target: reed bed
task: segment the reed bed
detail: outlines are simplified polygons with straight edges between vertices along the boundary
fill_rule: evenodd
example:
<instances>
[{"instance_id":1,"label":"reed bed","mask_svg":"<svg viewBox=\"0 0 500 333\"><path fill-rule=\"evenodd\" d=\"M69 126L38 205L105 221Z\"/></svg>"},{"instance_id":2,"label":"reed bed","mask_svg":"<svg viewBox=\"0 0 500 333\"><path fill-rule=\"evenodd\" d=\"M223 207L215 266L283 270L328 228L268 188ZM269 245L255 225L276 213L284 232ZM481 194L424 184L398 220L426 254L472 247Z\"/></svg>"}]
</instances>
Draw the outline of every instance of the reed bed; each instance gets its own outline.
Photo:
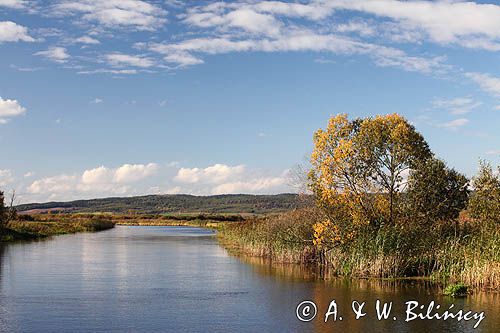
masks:
<instances>
[{"instance_id":1,"label":"reed bed","mask_svg":"<svg viewBox=\"0 0 500 333\"><path fill-rule=\"evenodd\" d=\"M233 251L237 250L247 256L266 257L276 262L291 263L312 264L324 267L323 271L333 275L352 277L398 278L405 277L423 277L446 283L462 282L472 287L493 290L500 290L500 226L469 219L438 222L432 225L423 225L407 221L403 224L383 227L375 231L370 229L360 231L354 239L330 248L320 247L313 244L312 226L321 216L313 207L269 217L253 219L244 222L224 224L218 234L222 244Z\"/></svg>"},{"instance_id":2,"label":"reed bed","mask_svg":"<svg viewBox=\"0 0 500 333\"><path fill-rule=\"evenodd\" d=\"M108 219L100 217L94 217L90 218L83 218L72 220L68 219L54 220L45 220L41 221L37 220L29 221L16 220L9 223L8 228L20 234L24 234L39 237L45 237L55 235L83 232L95 232L110 229L114 227L115 223Z\"/></svg>"}]
</instances>

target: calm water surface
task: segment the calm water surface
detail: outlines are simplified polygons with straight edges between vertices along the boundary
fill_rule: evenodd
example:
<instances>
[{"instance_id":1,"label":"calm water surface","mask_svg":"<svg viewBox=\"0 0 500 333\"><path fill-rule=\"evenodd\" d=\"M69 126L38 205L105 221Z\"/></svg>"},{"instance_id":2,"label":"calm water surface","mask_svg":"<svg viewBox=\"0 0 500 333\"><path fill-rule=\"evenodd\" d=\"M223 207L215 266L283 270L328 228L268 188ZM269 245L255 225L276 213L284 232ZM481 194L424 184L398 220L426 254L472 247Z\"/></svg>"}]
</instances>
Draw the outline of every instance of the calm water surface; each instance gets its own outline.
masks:
<instances>
[{"instance_id":1,"label":"calm water surface","mask_svg":"<svg viewBox=\"0 0 500 333\"><path fill-rule=\"evenodd\" d=\"M419 281L402 283L361 280L319 279L316 273L299 266L285 265L273 265L261 260L240 259L231 256L217 244L212 232L196 228L174 227L120 227L102 232L60 236L41 242L0 245L0 332L107 332L114 331L137 332L401 332L500 332L500 299L498 295L480 293L464 299L452 299L440 296L436 287ZM469 322L417 320L405 324L405 301L416 300L425 305L434 300L446 309L454 302L456 310L462 308L485 312L486 317L477 329L473 330L474 320ZM296 319L295 308L302 300L312 300L317 304L318 315L312 322L304 323ZM393 303L392 315L398 320L377 321L374 309L376 299ZM322 318L333 298L344 321L322 323ZM353 300L366 301L366 317L356 321L350 307Z\"/></svg>"}]
</instances>

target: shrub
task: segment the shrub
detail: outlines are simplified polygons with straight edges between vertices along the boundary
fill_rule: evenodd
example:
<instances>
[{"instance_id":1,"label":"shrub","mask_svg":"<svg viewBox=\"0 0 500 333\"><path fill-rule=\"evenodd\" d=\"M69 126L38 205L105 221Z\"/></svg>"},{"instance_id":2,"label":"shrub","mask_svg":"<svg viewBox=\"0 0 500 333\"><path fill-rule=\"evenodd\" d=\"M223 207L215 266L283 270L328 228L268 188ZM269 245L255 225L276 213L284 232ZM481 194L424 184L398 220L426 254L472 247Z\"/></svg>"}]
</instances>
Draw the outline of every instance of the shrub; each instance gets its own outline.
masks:
<instances>
[{"instance_id":1,"label":"shrub","mask_svg":"<svg viewBox=\"0 0 500 333\"><path fill-rule=\"evenodd\" d=\"M467 296L468 292L469 291L467 286L461 283L456 283L458 284L453 284L449 285L445 288L443 293L448 296L455 297L462 297Z\"/></svg>"},{"instance_id":2,"label":"shrub","mask_svg":"<svg viewBox=\"0 0 500 333\"><path fill-rule=\"evenodd\" d=\"M3 232L3 230L5 227L7 223L7 210L4 204L4 194L1 190L0 192L0 232Z\"/></svg>"},{"instance_id":3,"label":"shrub","mask_svg":"<svg viewBox=\"0 0 500 333\"><path fill-rule=\"evenodd\" d=\"M481 160L478 174L473 179L472 183L474 190L469 203L469 207L472 217L478 218L486 222L493 222L500 223L500 166L496 175L491 165Z\"/></svg>"},{"instance_id":4,"label":"shrub","mask_svg":"<svg viewBox=\"0 0 500 333\"><path fill-rule=\"evenodd\" d=\"M417 164L415 168L410 172L408 183L408 189L406 197L408 206L407 213L411 216L420 218L427 222L434 222L440 220L456 219L461 211L466 207L469 193L468 186L468 179L463 175L453 169L448 168L444 162L435 158L430 158Z\"/></svg>"}]
</instances>

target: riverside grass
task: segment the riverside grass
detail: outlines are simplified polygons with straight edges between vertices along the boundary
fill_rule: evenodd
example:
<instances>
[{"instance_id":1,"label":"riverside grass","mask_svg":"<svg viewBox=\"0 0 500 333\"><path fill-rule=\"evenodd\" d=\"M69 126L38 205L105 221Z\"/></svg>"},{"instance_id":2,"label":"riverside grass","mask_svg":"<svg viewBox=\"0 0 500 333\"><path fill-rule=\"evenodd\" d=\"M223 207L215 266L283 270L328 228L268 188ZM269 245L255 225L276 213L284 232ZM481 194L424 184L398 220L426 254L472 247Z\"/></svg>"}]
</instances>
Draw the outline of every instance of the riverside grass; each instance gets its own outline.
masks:
<instances>
[{"instance_id":1,"label":"riverside grass","mask_svg":"<svg viewBox=\"0 0 500 333\"><path fill-rule=\"evenodd\" d=\"M0 241L31 240L50 236L80 232L93 232L110 229L116 225L139 226L185 226L218 229L222 223L236 221L242 221L245 216L253 216L255 215L241 214L186 213L172 214L122 214L100 213L59 213L55 214L49 213L42 213L40 214L27 214L19 215L16 220L9 222L8 227L0 237Z\"/></svg>"},{"instance_id":2,"label":"riverside grass","mask_svg":"<svg viewBox=\"0 0 500 333\"><path fill-rule=\"evenodd\" d=\"M321 214L313 208L308 208L270 217L251 219L244 222L225 224L219 229L218 236L222 244L228 248L250 256L266 257L276 262L310 264L322 266L325 273L338 276L388 278L424 277L444 283L454 283L459 282L475 288L500 291L500 228L498 224L486 223L468 218L464 214L456 221L446 221L438 222L433 225L420 225L416 223L397 224L376 230L365 229L349 242L330 248L324 248L313 245L312 226Z\"/></svg>"},{"instance_id":3,"label":"riverside grass","mask_svg":"<svg viewBox=\"0 0 500 333\"><path fill-rule=\"evenodd\" d=\"M50 216L38 217L38 216L34 218L30 216L29 220L18 220L10 221L7 230L2 237L1 241L28 240L42 238L57 235L81 232L95 232L110 229L114 227L115 223L112 221L103 217L94 216L90 217L72 218L67 217L63 218L54 218Z\"/></svg>"}]
</instances>

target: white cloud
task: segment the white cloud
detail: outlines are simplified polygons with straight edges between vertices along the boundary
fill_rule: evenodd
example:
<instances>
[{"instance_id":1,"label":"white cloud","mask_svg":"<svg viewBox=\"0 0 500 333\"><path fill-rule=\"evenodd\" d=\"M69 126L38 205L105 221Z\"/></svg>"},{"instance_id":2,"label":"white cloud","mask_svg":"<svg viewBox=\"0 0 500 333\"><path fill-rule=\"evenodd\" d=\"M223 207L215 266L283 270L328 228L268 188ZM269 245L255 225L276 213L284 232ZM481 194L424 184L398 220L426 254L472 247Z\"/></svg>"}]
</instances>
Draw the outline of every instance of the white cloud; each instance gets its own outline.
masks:
<instances>
[{"instance_id":1,"label":"white cloud","mask_svg":"<svg viewBox=\"0 0 500 333\"><path fill-rule=\"evenodd\" d=\"M106 74L125 75L134 75L139 73L139 71L134 69L97 69L95 70L80 71L76 73L79 74L83 75L100 74Z\"/></svg>"},{"instance_id":2,"label":"white cloud","mask_svg":"<svg viewBox=\"0 0 500 333\"><path fill-rule=\"evenodd\" d=\"M28 172L27 172L22 176L25 178L29 178L34 176L35 174L34 172L30 171Z\"/></svg>"},{"instance_id":3,"label":"white cloud","mask_svg":"<svg viewBox=\"0 0 500 333\"><path fill-rule=\"evenodd\" d=\"M179 182L184 183L216 183L224 181L230 178L235 176L240 175L246 170L244 165L233 166L229 166L224 164L216 164L205 168L183 168L179 169L177 174L174 179Z\"/></svg>"},{"instance_id":4,"label":"white cloud","mask_svg":"<svg viewBox=\"0 0 500 333\"><path fill-rule=\"evenodd\" d=\"M456 43L466 47L480 47L488 49L485 45L489 42L489 48L500 40L500 6L493 4L479 4L474 2L452 1L408 1L386 0L359 0L355 1L345 0L322 1L327 10L338 10L342 9L362 12L397 21L401 25L407 26L415 30L424 31L432 41L442 44ZM481 43L473 42L479 39Z\"/></svg>"},{"instance_id":5,"label":"white cloud","mask_svg":"<svg viewBox=\"0 0 500 333\"><path fill-rule=\"evenodd\" d=\"M34 53L34 55L36 55L44 57L55 62L63 63L67 61L70 57L70 55L68 54L66 49L62 47L49 47L47 50Z\"/></svg>"},{"instance_id":6,"label":"white cloud","mask_svg":"<svg viewBox=\"0 0 500 333\"><path fill-rule=\"evenodd\" d=\"M155 163L150 163L146 165L142 164L126 164L120 167L116 170L114 174L113 181L117 183L128 183L137 181L145 178L154 174L158 171L158 165Z\"/></svg>"},{"instance_id":7,"label":"white cloud","mask_svg":"<svg viewBox=\"0 0 500 333\"><path fill-rule=\"evenodd\" d=\"M5 99L5 100L0 97L0 124L4 124L8 122L10 118L22 115L26 112L26 109L20 105L18 101L16 100Z\"/></svg>"},{"instance_id":8,"label":"white cloud","mask_svg":"<svg viewBox=\"0 0 500 333\"><path fill-rule=\"evenodd\" d=\"M500 155L500 149L496 150L491 150L486 152L487 155Z\"/></svg>"},{"instance_id":9,"label":"white cloud","mask_svg":"<svg viewBox=\"0 0 500 333\"><path fill-rule=\"evenodd\" d=\"M96 98L91 101L89 102L92 104L99 104L103 102L104 101L100 98Z\"/></svg>"},{"instance_id":10,"label":"white cloud","mask_svg":"<svg viewBox=\"0 0 500 333\"><path fill-rule=\"evenodd\" d=\"M472 72L464 74L469 78L479 85L481 89L495 96L500 97L500 78L493 76L489 74Z\"/></svg>"},{"instance_id":11,"label":"white cloud","mask_svg":"<svg viewBox=\"0 0 500 333\"><path fill-rule=\"evenodd\" d=\"M130 55L118 53L113 53L111 54L107 54L105 57L108 63L112 65L117 67L130 66L136 67L147 68L151 67L155 65L155 61L152 59L147 57Z\"/></svg>"},{"instance_id":12,"label":"white cloud","mask_svg":"<svg viewBox=\"0 0 500 333\"><path fill-rule=\"evenodd\" d=\"M335 27L335 30L342 33L356 33L362 36L371 36L375 34L376 32L375 26L367 23L368 22L358 21L351 21L349 22L344 24L340 24Z\"/></svg>"},{"instance_id":13,"label":"white cloud","mask_svg":"<svg viewBox=\"0 0 500 333\"><path fill-rule=\"evenodd\" d=\"M12 171L8 169L3 169L5 170L0 169L0 186L5 186L13 182L14 180L14 178L12 174Z\"/></svg>"},{"instance_id":14,"label":"white cloud","mask_svg":"<svg viewBox=\"0 0 500 333\"><path fill-rule=\"evenodd\" d=\"M80 174L63 174L34 180L26 189L31 196L29 196L30 200L45 200L50 199L67 200L83 198L91 198L115 195L124 195L145 194L127 185L131 183L136 183L156 174L158 167L154 162L148 164L125 164L117 168L108 168L104 166L100 166L89 170L85 170ZM139 189L144 187L139 183Z\"/></svg>"},{"instance_id":15,"label":"white cloud","mask_svg":"<svg viewBox=\"0 0 500 333\"><path fill-rule=\"evenodd\" d=\"M404 51L393 48L358 41L348 37L331 34L319 34L308 29L290 31L276 38L270 39L266 38L260 39L251 38L245 39L234 39L226 37L200 38L189 39L178 43L150 43L148 46L151 51L164 54L167 61L175 62L175 58L168 58L174 55L181 54L185 56L191 56L193 64L204 62L192 53L219 54L237 52L292 52L303 51L326 52L347 55L366 55L372 57L377 65L385 67L389 66L398 67L408 71L416 71L428 73L442 70L444 58L440 57L428 58L409 56ZM182 65L190 64L183 61L178 62Z\"/></svg>"},{"instance_id":16,"label":"white cloud","mask_svg":"<svg viewBox=\"0 0 500 333\"><path fill-rule=\"evenodd\" d=\"M455 130L469 123L469 120L465 118L459 118L443 124L440 126L442 127L450 129Z\"/></svg>"},{"instance_id":17,"label":"white cloud","mask_svg":"<svg viewBox=\"0 0 500 333\"><path fill-rule=\"evenodd\" d=\"M211 194L227 194L250 193L266 193L269 191L282 186L286 184L287 180L285 177L264 177L262 178L258 178L247 181L240 181L224 183L217 186L212 189Z\"/></svg>"},{"instance_id":18,"label":"white cloud","mask_svg":"<svg viewBox=\"0 0 500 333\"><path fill-rule=\"evenodd\" d=\"M10 21L0 21L0 44L4 42L19 42L17 41L33 42L36 40L30 36L29 36L27 28Z\"/></svg>"},{"instance_id":19,"label":"white cloud","mask_svg":"<svg viewBox=\"0 0 500 333\"><path fill-rule=\"evenodd\" d=\"M175 182L186 184L186 186L182 187L183 193L204 194L246 193L276 193L289 191L287 184L289 178L287 169L278 176L269 175L258 170L249 170L243 165L231 166L223 164L216 164L205 168L180 168L174 178Z\"/></svg>"},{"instance_id":20,"label":"white cloud","mask_svg":"<svg viewBox=\"0 0 500 333\"><path fill-rule=\"evenodd\" d=\"M335 60L322 57L321 57L314 59L314 62L320 64L335 64L336 62Z\"/></svg>"},{"instance_id":21,"label":"white cloud","mask_svg":"<svg viewBox=\"0 0 500 333\"><path fill-rule=\"evenodd\" d=\"M68 15L79 15L84 22L95 23L110 28L119 28L128 27L140 30L152 31L166 23L165 15L168 13L160 7L144 1L136 0L108 0L104 1L100 0L62 0L52 7L52 12L57 15L67 16Z\"/></svg>"},{"instance_id":22,"label":"white cloud","mask_svg":"<svg viewBox=\"0 0 500 333\"><path fill-rule=\"evenodd\" d=\"M83 36L78 38L74 41L77 43L86 44L100 44L100 41L96 39L89 36Z\"/></svg>"},{"instance_id":23,"label":"white cloud","mask_svg":"<svg viewBox=\"0 0 500 333\"><path fill-rule=\"evenodd\" d=\"M168 6L176 8L180 8L184 6L185 4L185 2L181 0L164 0L165 4Z\"/></svg>"},{"instance_id":24,"label":"white cloud","mask_svg":"<svg viewBox=\"0 0 500 333\"><path fill-rule=\"evenodd\" d=\"M113 180L113 175L112 171L107 168L103 166L101 166L96 168L88 170L85 170L82 175L81 180L83 184L104 184L109 183Z\"/></svg>"},{"instance_id":25,"label":"white cloud","mask_svg":"<svg viewBox=\"0 0 500 333\"><path fill-rule=\"evenodd\" d=\"M277 1L252 1L233 3L225 3L219 2L204 6L195 7L188 10L184 18L185 22L202 28L215 27L225 30L236 27L242 28L248 32L255 32L250 29L257 29L261 32L271 31L274 35L283 22L276 20L282 16L288 19L297 18L303 18L319 22L324 22L326 18L333 15L337 12L349 11L351 16L357 15L351 12L359 12L363 17L356 21L337 25L337 32L355 32L362 36L371 36L376 28L382 34L395 41L404 42L418 42L427 37L433 42L441 44L456 44L470 48L479 48L495 51L500 50L500 6L496 4L479 4L474 2L454 1L409 1L387 0L317 0L302 4ZM247 21L243 20L243 24L237 24L231 18L246 17L237 13L247 13ZM376 16L379 20L376 24L366 19L366 14ZM265 21L260 17L266 17Z\"/></svg>"},{"instance_id":26,"label":"white cloud","mask_svg":"<svg viewBox=\"0 0 500 333\"><path fill-rule=\"evenodd\" d=\"M46 194L70 192L76 189L77 181L77 177L73 175L64 175L66 174L52 177L46 177L35 181L27 188L27 192L33 194Z\"/></svg>"},{"instance_id":27,"label":"white cloud","mask_svg":"<svg viewBox=\"0 0 500 333\"><path fill-rule=\"evenodd\" d=\"M98 167L71 174L67 173L32 180L30 185L26 189L27 195L22 198L24 202L55 200L66 201L87 198L152 194L177 194L182 193L198 195L204 195L230 193L245 193L264 194L290 192L290 188L287 184L289 178L288 169L278 174L274 174L261 170L247 168L243 165L230 166L223 164L216 164L203 168L180 168L177 163L164 164L162 168L154 162L147 164L125 164L119 167L111 168L102 165ZM33 177L32 172L30 174L24 178Z\"/></svg>"},{"instance_id":28,"label":"white cloud","mask_svg":"<svg viewBox=\"0 0 500 333\"><path fill-rule=\"evenodd\" d=\"M0 7L5 7L18 9L26 7L25 6L27 1L23 0L0 0Z\"/></svg>"},{"instance_id":29,"label":"white cloud","mask_svg":"<svg viewBox=\"0 0 500 333\"><path fill-rule=\"evenodd\" d=\"M169 188L162 192L165 194L178 194L182 193L182 191L181 187L177 186Z\"/></svg>"},{"instance_id":30,"label":"white cloud","mask_svg":"<svg viewBox=\"0 0 500 333\"><path fill-rule=\"evenodd\" d=\"M437 109L443 109L447 111L453 115L457 115L466 114L471 112L478 107L483 103L474 101L471 97L457 97L459 98L447 99L435 99L432 103L433 107Z\"/></svg>"},{"instance_id":31,"label":"white cloud","mask_svg":"<svg viewBox=\"0 0 500 333\"><path fill-rule=\"evenodd\" d=\"M200 27L205 28L218 26L224 29L233 28L238 28L253 34L261 34L269 36L274 36L279 35L282 24L274 18L274 16L267 14L259 13L252 9L248 8L239 8L223 14L216 12L207 11L199 13L193 13L187 16L185 20L186 23Z\"/></svg>"},{"instance_id":32,"label":"white cloud","mask_svg":"<svg viewBox=\"0 0 500 333\"><path fill-rule=\"evenodd\" d=\"M177 52L168 53L164 58L165 61L169 63L173 63L178 65L182 67L187 66L195 65L204 63L204 61L192 55L187 52L181 52L177 51Z\"/></svg>"}]
</instances>

